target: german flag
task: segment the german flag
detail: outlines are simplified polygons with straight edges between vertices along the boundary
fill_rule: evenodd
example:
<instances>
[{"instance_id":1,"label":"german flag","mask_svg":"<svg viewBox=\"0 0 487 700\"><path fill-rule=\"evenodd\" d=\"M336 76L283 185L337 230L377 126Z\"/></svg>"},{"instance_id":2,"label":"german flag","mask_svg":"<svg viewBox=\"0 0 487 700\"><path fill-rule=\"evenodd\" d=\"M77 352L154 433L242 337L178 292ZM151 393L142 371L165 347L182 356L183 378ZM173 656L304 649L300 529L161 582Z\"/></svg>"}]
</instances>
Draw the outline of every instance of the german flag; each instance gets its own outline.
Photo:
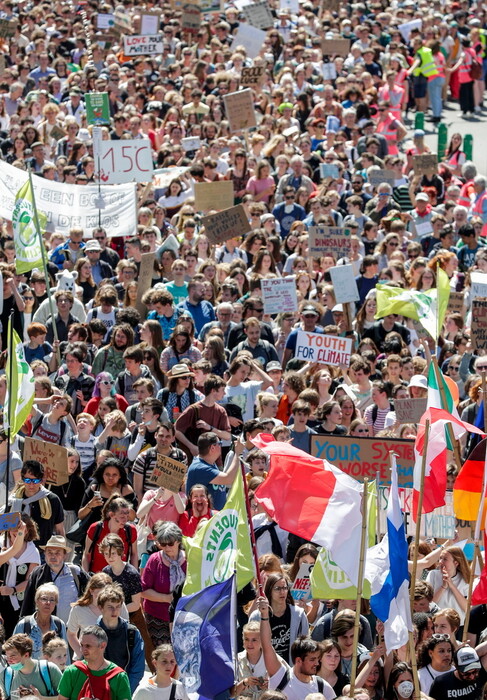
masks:
<instances>
[{"instance_id":1,"label":"german flag","mask_svg":"<svg viewBox=\"0 0 487 700\"><path fill-rule=\"evenodd\" d=\"M477 520L480 503L480 496L481 492L485 467L487 438L483 438L475 447L461 469L456 479L453 491L453 506L456 517L461 520L473 521Z\"/></svg>"}]
</instances>

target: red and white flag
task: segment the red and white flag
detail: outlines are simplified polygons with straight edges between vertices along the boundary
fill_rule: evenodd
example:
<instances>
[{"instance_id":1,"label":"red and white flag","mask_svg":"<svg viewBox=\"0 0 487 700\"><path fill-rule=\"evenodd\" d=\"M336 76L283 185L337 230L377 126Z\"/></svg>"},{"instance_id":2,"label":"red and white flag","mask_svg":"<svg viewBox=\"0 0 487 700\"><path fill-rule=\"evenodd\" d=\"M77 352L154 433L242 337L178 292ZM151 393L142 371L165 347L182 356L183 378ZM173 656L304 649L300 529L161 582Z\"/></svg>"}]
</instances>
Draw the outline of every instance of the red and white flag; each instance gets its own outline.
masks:
<instances>
[{"instance_id":1,"label":"red and white flag","mask_svg":"<svg viewBox=\"0 0 487 700\"><path fill-rule=\"evenodd\" d=\"M283 529L325 547L330 553L335 563L346 573L353 584L357 586L361 532L361 509L363 485L326 461L317 458L287 443L274 441L260 447L271 457L268 477L257 489L255 497L274 521Z\"/></svg>"},{"instance_id":2,"label":"red and white flag","mask_svg":"<svg viewBox=\"0 0 487 700\"><path fill-rule=\"evenodd\" d=\"M416 521L418 508L419 494L421 486L421 473L423 453L426 448L426 465L423 495L422 513L430 513L435 509L445 505L445 499L447 476L447 443L445 437L446 424L451 423L455 439L459 439L464 433L468 431L483 435L480 429L468 423L463 422L445 410L436 408L428 408L421 418L415 443L415 460L413 480L413 520ZM427 444L425 445L425 421L430 420L430 427Z\"/></svg>"}]
</instances>

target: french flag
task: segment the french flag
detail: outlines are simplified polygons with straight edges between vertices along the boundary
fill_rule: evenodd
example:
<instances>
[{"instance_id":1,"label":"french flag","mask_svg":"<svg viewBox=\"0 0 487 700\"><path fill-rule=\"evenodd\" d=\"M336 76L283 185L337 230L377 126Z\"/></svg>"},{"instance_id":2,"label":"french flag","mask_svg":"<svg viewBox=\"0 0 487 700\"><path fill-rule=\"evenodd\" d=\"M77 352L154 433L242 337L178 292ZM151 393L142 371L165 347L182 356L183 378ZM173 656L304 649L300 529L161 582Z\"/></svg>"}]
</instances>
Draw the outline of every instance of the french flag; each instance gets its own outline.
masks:
<instances>
[{"instance_id":1,"label":"french flag","mask_svg":"<svg viewBox=\"0 0 487 700\"><path fill-rule=\"evenodd\" d=\"M261 443L261 447L270 457L269 475L255 492L255 497L272 519L283 529L322 546L329 550L334 561L348 576L353 584L357 586L361 532L361 508L363 485L326 461L317 458L284 442L273 441Z\"/></svg>"}]
</instances>

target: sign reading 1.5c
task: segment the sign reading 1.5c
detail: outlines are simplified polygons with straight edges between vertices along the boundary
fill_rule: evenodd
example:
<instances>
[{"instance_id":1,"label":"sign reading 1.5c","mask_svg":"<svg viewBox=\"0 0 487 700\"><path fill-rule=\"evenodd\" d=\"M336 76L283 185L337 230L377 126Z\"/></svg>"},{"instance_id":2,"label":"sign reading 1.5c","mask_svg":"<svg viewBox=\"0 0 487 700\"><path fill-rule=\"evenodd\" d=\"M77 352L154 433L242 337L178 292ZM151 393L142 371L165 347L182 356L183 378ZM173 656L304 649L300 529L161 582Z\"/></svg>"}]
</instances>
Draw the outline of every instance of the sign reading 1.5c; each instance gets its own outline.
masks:
<instances>
[{"instance_id":1,"label":"sign reading 1.5c","mask_svg":"<svg viewBox=\"0 0 487 700\"><path fill-rule=\"evenodd\" d=\"M101 141L100 145L99 164L100 181L105 184L116 184L132 182L148 182L152 180L153 166L151 142L147 139L132 139L134 140L106 141ZM98 165L95 158L95 165Z\"/></svg>"}]
</instances>

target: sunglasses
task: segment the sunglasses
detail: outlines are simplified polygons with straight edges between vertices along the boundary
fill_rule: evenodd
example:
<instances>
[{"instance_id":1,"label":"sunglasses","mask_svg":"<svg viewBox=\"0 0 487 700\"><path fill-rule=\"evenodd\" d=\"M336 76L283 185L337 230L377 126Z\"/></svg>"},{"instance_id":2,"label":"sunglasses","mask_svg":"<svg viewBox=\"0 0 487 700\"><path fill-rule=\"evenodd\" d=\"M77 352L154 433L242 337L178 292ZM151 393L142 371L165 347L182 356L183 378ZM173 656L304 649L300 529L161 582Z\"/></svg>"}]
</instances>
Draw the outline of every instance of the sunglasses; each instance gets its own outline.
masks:
<instances>
[{"instance_id":1,"label":"sunglasses","mask_svg":"<svg viewBox=\"0 0 487 700\"><path fill-rule=\"evenodd\" d=\"M23 483L28 484L37 484L41 483L42 479L40 478L33 478L23 477L22 479Z\"/></svg>"},{"instance_id":2,"label":"sunglasses","mask_svg":"<svg viewBox=\"0 0 487 700\"><path fill-rule=\"evenodd\" d=\"M100 383L101 384L108 386L114 385L114 381L110 380L101 380Z\"/></svg>"},{"instance_id":3,"label":"sunglasses","mask_svg":"<svg viewBox=\"0 0 487 700\"><path fill-rule=\"evenodd\" d=\"M169 542L159 543L161 547L170 547L174 546L175 542L176 541L173 541Z\"/></svg>"}]
</instances>

